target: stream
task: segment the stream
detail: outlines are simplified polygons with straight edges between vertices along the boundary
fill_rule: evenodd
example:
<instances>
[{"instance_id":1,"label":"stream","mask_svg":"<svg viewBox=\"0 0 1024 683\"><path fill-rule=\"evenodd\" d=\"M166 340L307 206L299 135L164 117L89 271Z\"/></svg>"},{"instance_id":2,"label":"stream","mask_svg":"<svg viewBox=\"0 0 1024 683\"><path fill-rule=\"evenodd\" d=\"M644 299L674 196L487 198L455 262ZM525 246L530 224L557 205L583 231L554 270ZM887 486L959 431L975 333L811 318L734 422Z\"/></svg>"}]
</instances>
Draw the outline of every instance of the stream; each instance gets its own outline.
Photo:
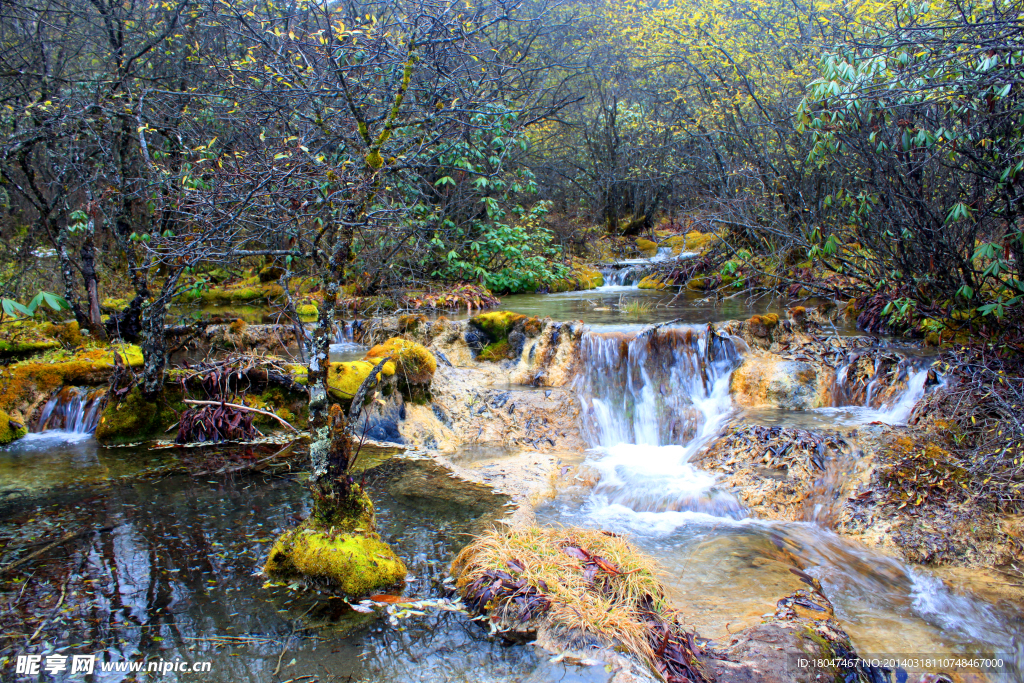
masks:
<instances>
[{"instance_id":1,"label":"stream","mask_svg":"<svg viewBox=\"0 0 1024 683\"><path fill-rule=\"evenodd\" d=\"M139 477L174 461L172 450L100 447L89 435L89 396L75 395L50 407L37 432L0 451L0 539L46 538L50 528L106 529L67 544L59 561L40 562L25 584L4 583L4 593L26 591L48 605L64 585L63 603L37 635L17 631L18 615L4 616L0 658L26 653L98 654L100 661L119 663L157 659L211 662L210 677L171 672L152 680L296 681L312 680L530 683L606 681L604 668L569 665L529 645L508 645L445 601L447 565L460 547L507 512L506 499L445 478L429 460L394 459L368 471L365 481L377 506L381 536L408 562L411 577L403 595L428 602L406 611L392 605L383 618L351 612L340 599L314 596L287 585L266 585L258 574L273 538L310 512L300 474ZM744 410L733 404L729 381L745 350L728 338L708 339L704 327L686 326L782 309L727 301L713 308L690 298L611 285L587 292L507 297L503 309L587 323L582 341L583 369L571 386L583 407L582 430L590 446L584 463L600 475L594 487L570 487L536 509L538 523L586 525L622 533L661 562L670 598L702 636L722 640L774 610L776 600L801 586L792 566L819 579L860 654L999 655L1007 661L1005 672L961 680L1020 681L1022 615L948 588L934 575L842 538L816 521L782 522L754 519L732 495L715 487L717 477L690 464L694 454L728 424L800 424L809 428L903 422L926 390L924 366L909 367L907 389L889 404L835 406L808 411ZM624 296L650 301L651 309L630 319L615 306ZM356 358L363 350L341 331L332 360ZM96 670L89 681L137 680L137 673ZM679 321L652 334L637 334L645 323ZM81 674L58 673L31 680L83 681ZM28 680L2 665L0 681ZM478 445L464 447L469 461Z\"/></svg>"}]
</instances>

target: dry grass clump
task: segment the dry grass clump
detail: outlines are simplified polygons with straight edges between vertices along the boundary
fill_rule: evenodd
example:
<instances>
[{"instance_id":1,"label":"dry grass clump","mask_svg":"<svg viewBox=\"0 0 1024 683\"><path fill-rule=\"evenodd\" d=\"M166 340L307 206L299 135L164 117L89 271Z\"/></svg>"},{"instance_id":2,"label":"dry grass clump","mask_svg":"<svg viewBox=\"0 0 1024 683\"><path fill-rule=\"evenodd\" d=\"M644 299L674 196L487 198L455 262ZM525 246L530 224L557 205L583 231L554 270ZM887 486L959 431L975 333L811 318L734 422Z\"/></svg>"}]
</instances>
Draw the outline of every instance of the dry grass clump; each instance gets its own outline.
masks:
<instances>
[{"instance_id":1,"label":"dry grass clump","mask_svg":"<svg viewBox=\"0 0 1024 683\"><path fill-rule=\"evenodd\" d=\"M612 647L621 645L656 668L668 680L708 680L693 634L686 633L676 622L676 616L664 596L663 587L655 576L657 564L621 537L604 531L578 528L542 528L530 527L503 532L491 531L476 539L460 553L451 566L460 592L472 608L497 618L503 627L511 629L542 616L552 628L574 638L582 636Z\"/></svg>"}]
</instances>

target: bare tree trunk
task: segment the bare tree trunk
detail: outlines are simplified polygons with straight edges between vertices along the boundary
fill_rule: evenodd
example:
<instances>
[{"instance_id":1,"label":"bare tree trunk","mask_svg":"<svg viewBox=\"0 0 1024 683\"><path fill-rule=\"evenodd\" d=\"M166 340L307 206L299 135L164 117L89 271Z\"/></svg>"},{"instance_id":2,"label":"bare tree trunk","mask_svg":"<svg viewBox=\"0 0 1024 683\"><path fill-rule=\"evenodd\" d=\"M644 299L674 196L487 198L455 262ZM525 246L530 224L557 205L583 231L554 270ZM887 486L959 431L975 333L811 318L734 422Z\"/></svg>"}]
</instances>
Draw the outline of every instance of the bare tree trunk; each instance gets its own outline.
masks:
<instances>
[{"instance_id":1,"label":"bare tree trunk","mask_svg":"<svg viewBox=\"0 0 1024 683\"><path fill-rule=\"evenodd\" d=\"M142 350L144 359L142 392L145 399L151 401L162 393L164 388L164 376L168 358L165 328L166 309L169 301L173 298L182 269L178 268L171 273L161 289L160 295L147 304L142 311Z\"/></svg>"}]
</instances>

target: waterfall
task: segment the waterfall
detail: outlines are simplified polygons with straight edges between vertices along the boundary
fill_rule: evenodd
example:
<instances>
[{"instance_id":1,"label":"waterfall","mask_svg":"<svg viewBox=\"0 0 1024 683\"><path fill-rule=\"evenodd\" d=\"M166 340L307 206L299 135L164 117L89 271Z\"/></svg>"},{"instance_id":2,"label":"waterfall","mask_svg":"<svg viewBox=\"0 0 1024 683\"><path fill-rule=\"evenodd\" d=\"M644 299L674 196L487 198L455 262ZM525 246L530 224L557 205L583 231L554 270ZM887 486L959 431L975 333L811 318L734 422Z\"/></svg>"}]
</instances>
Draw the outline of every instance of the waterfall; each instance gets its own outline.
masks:
<instances>
[{"instance_id":1,"label":"waterfall","mask_svg":"<svg viewBox=\"0 0 1024 683\"><path fill-rule=\"evenodd\" d=\"M656 255L650 258L630 259L609 264L601 271L604 278L604 285L597 290L610 290L628 288L636 288L638 282L644 277L652 272L651 265L675 259L679 261L697 256L696 252L684 252L674 256L671 247L659 247Z\"/></svg>"},{"instance_id":2,"label":"waterfall","mask_svg":"<svg viewBox=\"0 0 1024 683\"><path fill-rule=\"evenodd\" d=\"M89 435L94 432L106 402L106 390L71 386L65 386L53 393L40 412L32 428L35 433L54 431L80 435Z\"/></svg>"},{"instance_id":3,"label":"waterfall","mask_svg":"<svg viewBox=\"0 0 1024 683\"><path fill-rule=\"evenodd\" d=\"M905 424L931 384L941 383L942 379L928 365L905 358L895 358L884 356L855 355L837 370L833 391L833 407L818 409L827 412L847 413L857 422L883 422L890 425ZM871 366L870 379L853 377L858 364ZM886 384L884 380L887 374L894 378Z\"/></svg>"},{"instance_id":4,"label":"waterfall","mask_svg":"<svg viewBox=\"0 0 1024 683\"><path fill-rule=\"evenodd\" d=\"M697 510L730 515L739 507L730 496L711 494L715 476L692 467L689 460L699 447L716 435L733 409L728 387L731 373L739 361L739 353L732 338L718 336L711 326L659 329L636 334L586 332L581 341L581 370L573 385L584 409L583 430L598 456L592 463L602 476L594 492L596 508L622 508L642 512Z\"/></svg>"}]
</instances>

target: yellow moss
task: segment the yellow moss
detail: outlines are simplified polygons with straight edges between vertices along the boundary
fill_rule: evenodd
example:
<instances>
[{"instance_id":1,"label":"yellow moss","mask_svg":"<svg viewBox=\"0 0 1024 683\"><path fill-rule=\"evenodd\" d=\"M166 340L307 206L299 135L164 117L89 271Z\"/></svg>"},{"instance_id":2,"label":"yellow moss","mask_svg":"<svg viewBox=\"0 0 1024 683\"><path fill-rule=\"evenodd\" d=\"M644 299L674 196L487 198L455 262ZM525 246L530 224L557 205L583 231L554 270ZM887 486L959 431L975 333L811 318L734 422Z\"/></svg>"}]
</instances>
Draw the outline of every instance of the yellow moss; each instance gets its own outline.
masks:
<instances>
[{"instance_id":1,"label":"yellow moss","mask_svg":"<svg viewBox=\"0 0 1024 683\"><path fill-rule=\"evenodd\" d=\"M0 445L9 443L22 437L28 432L25 426L11 419L6 412L0 410Z\"/></svg>"},{"instance_id":2,"label":"yellow moss","mask_svg":"<svg viewBox=\"0 0 1024 683\"><path fill-rule=\"evenodd\" d=\"M423 386L430 384L438 363L432 353L419 343L396 337L371 348L363 360L375 363L384 358L391 358L394 363L394 372L402 383Z\"/></svg>"},{"instance_id":3,"label":"yellow moss","mask_svg":"<svg viewBox=\"0 0 1024 683\"><path fill-rule=\"evenodd\" d=\"M597 288L604 284L604 277L602 273L591 266L584 264L575 264L567 277L555 280L550 283L548 290L551 293L585 290Z\"/></svg>"},{"instance_id":4,"label":"yellow moss","mask_svg":"<svg viewBox=\"0 0 1024 683\"><path fill-rule=\"evenodd\" d=\"M642 255L649 257L657 256L658 244L652 241L644 238L638 238L635 242L637 248Z\"/></svg>"},{"instance_id":5,"label":"yellow moss","mask_svg":"<svg viewBox=\"0 0 1024 683\"><path fill-rule=\"evenodd\" d=\"M364 380L368 377L376 363L363 360L358 361L331 363L328 373L328 384L331 394L340 400L351 400ZM395 373L395 363L386 363L381 370L376 380L380 381L382 375L390 376ZM307 376L304 367L302 372L295 375L298 382L305 383Z\"/></svg>"},{"instance_id":6,"label":"yellow moss","mask_svg":"<svg viewBox=\"0 0 1024 683\"><path fill-rule=\"evenodd\" d=\"M685 235L684 250L690 252L699 252L711 245L717 237L713 234L702 233L698 231L691 231Z\"/></svg>"},{"instance_id":7,"label":"yellow moss","mask_svg":"<svg viewBox=\"0 0 1024 683\"><path fill-rule=\"evenodd\" d=\"M139 367L144 363L140 347L133 345L115 345L91 348L74 353L58 352L58 359L50 361L36 360L23 361L0 369L0 410L8 410L23 402L30 402L36 393L49 393L63 385L86 384L96 384L104 381L113 367L115 351L121 355L122 361L133 367Z\"/></svg>"},{"instance_id":8,"label":"yellow moss","mask_svg":"<svg viewBox=\"0 0 1024 683\"><path fill-rule=\"evenodd\" d=\"M790 316L795 320L799 320L806 316L806 308L802 306L794 306L789 311Z\"/></svg>"},{"instance_id":9,"label":"yellow moss","mask_svg":"<svg viewBox=\"0 0 1024 683\"><path fill-rule=\"evenodd\" d=\"M340 592L351 597L360 597L403 582L407 572L406 566L390 547L373 533L347 533L313 528L308 520L297 528L286 532L274 543L264 568L266 575L275 578L289 578L300 576L330 581Z\"/></svg>"},{"instance_id":10,"label":"yellow moss","mask_svg":"<svg viewBox=\"0 0 1024 683\"><path fill-rule=\"evenodd\" d=\"M674 255L678 255L684 251L686 247L686 236L682 235L674 235L661 242L660 246L671 248Z\"/></svg>"},{"instance_id":11,"label":"yellow moss","mask_svg":"<svg viewBox=\"0 0 1024 683\"><path fill-rule=\"evenodd\" d=\"M492 311L475 316L471 319L471 323L483 331L493 343L507 338L516 322L520 320L525 320L528 316L509 311Z\"/></svg>"},{"instance_id":12,"label":"yellow moss","mask_svg":"<svg viewBox=\"0 0 1024 683\"><path fill-rule=\"evenodd\" d=\"M644 277L637 285L639 289L656 290L662 290L666 288L666 284L662 282L657 274Z\"/></svg>"},{"instance_id":13,"label":"yellow moss","mask_svg":"<svg viewBox=\"0 0 1024 683\"><path fill-rule=\"evenodd\" d=\"M117 298L106 298L101 301L100 304L101 311L108 313L115 313L127 308L129 302L127 299Z\"/></svg>"},{"instance_id":14,"label":"yellow moss","mask_svg":"<svg viewBox=\"0 0 1024 683\"><path fill-rule=\"evenodd\" d=\"M319 312L317 304L307 303L305 304L301 304L296 307L296 312L300 318L300 319L308 321L314 321L318 319Z\"/></svg>"},{"instance_id":15,"label":"yellow moss","mask_svg":"<svg viewBox=\"0 0 1024 683\"><path fill-rule=\"evenodd\" d=\"M232 334L239 334L244 331L247 326L246 322L240 318L232 322L229 326L230 330Z\"/></svg>"},{"instance_id":16,"label":"yellow moss","mask_svg":"<svg viewBox=\"0 0 1024 683\"><path fill-rule=\"evenodd\" d=\"M706 276L698 276L688 281L686 285L687 289L691 291L703 291L707 289L708 283Z\"/></svg>"}]
</instances>

